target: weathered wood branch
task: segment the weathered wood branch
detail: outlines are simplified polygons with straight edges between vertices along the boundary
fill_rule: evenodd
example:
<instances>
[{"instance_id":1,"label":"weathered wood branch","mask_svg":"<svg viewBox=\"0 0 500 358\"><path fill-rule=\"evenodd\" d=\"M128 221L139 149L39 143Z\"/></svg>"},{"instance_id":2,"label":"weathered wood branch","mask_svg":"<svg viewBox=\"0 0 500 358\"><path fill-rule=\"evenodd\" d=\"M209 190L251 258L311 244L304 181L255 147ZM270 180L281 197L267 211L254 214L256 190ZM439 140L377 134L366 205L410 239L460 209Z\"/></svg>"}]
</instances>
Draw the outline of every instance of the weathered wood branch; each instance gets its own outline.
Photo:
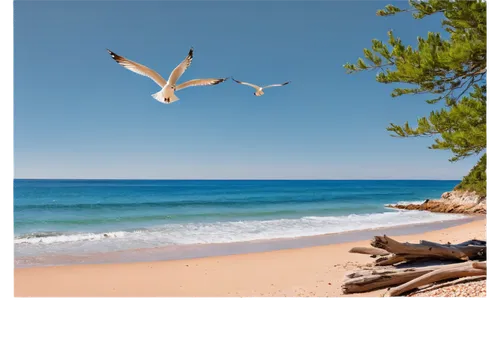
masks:
<instances>
[{"instance_id":1,"label":"weathered wood branch","mask_svg":"<svg viewBox=\"0 0 500 358\"><path fill-rule=\"evenodd\" d=\"M439 269L427 273L411 280L389 291L388 295L392 297L401 295L408 292L423 286L434 283L446 280L472 276L480 276L486 274L486 270L473 268L473 263L468 262L459 266L451 267L451 265L447 265Z\"/></svg>"},{"instance_id":2,"label":"weathered wood branch","mask_svg":"<svg viewBox=\"0 0 500 358\"><path fill-rule=\"evenodd\" d=\"M486 265L487 267L486 261L482 262L473 262L472 264L473 268L485 270L485 271L487 270Z\"/></svg>"},{"instance_id":3,"label":"weathered wood branch","mask_svg":"<svg viewBox=\"0 0 500 358\"><path fill-rule=\"evenodd\" d=\"M370 248L360 247L355 247L349 250L350 254L351 253L365 254L370 255L384 256L389 255L389 254L390 253L385 250L371 247Z\"/></svg>"},{"instance_id":4,"label":"weathered wood branch","mask_svg":"<svg viewBox=\"0 0 500 358\"><path fill-rule=\"evenodd\" d=\"M375 265L378 266L385 266L394 265L394 264L407 261L407 260L408 259L403 256L392 255L390 256L382 257L375 260Z\"/></svg>"},{"instance_id":5,"label":"weathered wood branch","mask_svg":"<svg viewBox=\"0 0 500 358\"><path fill-rule=\"evenodd\" d=\"M422 261L430 259L429 257L425 257L412 255L390 255L392 256L381 257L375 260L375 266L387 266L394 265L400 263L407 262ZM433 257L431 257L431 259L436 259Z\"/></svg>"},{"instance_id":6,"label":"weathered wood branch","mask_svg":"<svg viewBox=\"0 0 500 358\"><path fill-rule=\"evenodd\" d=\"M415 268L398 269L364 270L349 273L345 276L345 280L342 285L342 289L344 293L356 293L372 291L378 289L399 285L412 280L426 274L440 269L444 267L463 267L465 263L457 263L459 264L439 265ZM467 263L470 267L470 263Z\"/></svg>"}]
</instances>

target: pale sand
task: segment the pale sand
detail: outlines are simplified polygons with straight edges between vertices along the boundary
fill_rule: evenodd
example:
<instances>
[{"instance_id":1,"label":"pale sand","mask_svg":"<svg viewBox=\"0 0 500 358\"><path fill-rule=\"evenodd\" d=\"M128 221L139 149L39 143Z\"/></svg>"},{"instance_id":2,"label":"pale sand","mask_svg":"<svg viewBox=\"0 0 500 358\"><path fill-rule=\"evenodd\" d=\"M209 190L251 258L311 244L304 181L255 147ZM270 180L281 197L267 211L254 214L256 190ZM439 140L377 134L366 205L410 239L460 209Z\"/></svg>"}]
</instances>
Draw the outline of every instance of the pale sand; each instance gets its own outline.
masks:
<instances>
[{"instance_id":1,"label":"pale sand","mask_svg":"<svg viewBox=\"0 0 500 358\"><path fill-rule=\"evenodd\" d=\"M342 295L341 285L345 272L374 261L368 255L352 254L347 252L354 246L369 246L369 240L313 247L236 255L171 261L84 265L20 268L14 270L14 293L16 297L69 296L79 297L90 296L96 297L111 296L217 297L228 296L236 297L263 296L316 296L325 297L380 296L385 290L376 291L360 295ZM455 243L473 239L486 240L486 218L462 225L422 234L395 237L399 240L414 242L424 239L444 243L448 242Z\"/></svg>"}]
</instances>

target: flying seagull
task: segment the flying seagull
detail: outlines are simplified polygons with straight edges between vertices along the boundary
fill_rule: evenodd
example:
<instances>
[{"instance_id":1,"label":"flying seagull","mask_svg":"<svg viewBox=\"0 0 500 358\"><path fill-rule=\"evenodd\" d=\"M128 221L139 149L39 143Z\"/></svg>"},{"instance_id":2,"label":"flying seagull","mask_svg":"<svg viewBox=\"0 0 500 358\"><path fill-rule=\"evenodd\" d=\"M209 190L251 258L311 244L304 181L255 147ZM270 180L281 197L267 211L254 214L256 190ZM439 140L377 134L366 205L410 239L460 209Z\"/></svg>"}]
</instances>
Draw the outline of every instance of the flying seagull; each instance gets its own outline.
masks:
<instances>
[{"instance_id":1,"label":"flying seagull","mask_svg":"<svg viewBox=\"0 0 500 358\"><path fill-rule=\"evenodd\" d=\"M291 81L286 82L281 84L275 84L262 87L249 83L236 80L233 78L232 78L235 82L240 84L249 86L254 88L257 91L253 94L256 96L260 96L264 95L264 93L263 89L273 87L277 87L284 86L290 83Z\"/></svg>"},{"instance_id":2,"label":"flying seagull","mask_svg":"<svg viewBox=\"0 0 500 358\"><path fill-rule=\"evenodd\" d=\"M196 79L187 81L181 84L177 85L177 81L191 64L193 57L193 48L191 48L187 56L171 73L167 81L155 71L145 66L133 61L127 59L107 49L112 58L119 64L127 69L140 75L148 77L151 79L162 88L159 92L152 94L152 97L158 101L165 104L172 103L180 99L175 94L176 91L184 89L188 87L197 86L204 86L215 85L224 82L228 78L218 78Z\"/></svg>"}]
</instances>

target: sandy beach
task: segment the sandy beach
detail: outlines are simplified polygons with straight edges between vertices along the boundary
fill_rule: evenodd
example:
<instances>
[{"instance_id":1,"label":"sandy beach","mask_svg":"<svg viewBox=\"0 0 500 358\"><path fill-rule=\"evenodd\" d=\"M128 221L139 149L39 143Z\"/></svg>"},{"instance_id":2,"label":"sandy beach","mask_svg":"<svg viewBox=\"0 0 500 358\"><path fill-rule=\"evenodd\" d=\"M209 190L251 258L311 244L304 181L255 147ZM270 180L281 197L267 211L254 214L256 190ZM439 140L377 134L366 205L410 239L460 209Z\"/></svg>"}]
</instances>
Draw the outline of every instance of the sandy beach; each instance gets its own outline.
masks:
<instances>
[{"instance_id":1,"label":"sandy beach","mask_svg":"<svg viewBox=\"0 0 500 358\"><path fill-rule=\"evenodd\" d=\"M344 296L341 291L341 283L346 272L372 261L370 256L348 253L349 249L355 246L369 246L369 240L302 248L236 255L169 261L41 267L17 268L14 273L14 292L16 297L148 297L156 296L171 297L310 297L333 297ZM397 236L398 240L417 242L422 239L444 243L448 242L455 243L473 239L485 240L486 218L461 225L421 234ZM381 296L382 290L364 294L348 296Z\"/></svg>"}]
</instances>

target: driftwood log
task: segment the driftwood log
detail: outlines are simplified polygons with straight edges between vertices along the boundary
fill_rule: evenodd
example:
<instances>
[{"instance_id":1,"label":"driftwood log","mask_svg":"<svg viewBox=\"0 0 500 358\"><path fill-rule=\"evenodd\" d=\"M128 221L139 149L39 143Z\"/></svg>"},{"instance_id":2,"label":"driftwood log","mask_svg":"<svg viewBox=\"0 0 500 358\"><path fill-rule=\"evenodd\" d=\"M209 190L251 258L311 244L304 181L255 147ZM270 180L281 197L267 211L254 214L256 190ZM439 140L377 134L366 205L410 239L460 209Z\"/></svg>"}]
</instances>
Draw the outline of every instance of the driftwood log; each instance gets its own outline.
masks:
<instances>
[{"instance_id":1,"label":"driftwood log","mask_svg":"<svg viewBox=\"0 0 500 358\"><path fill-rule=\"evenodd\" d=\"M405 283L389 291L389 296L398 296L423 286L446 280L472 276L482 276L486 274L486 270L474 268L472 263L467 262L451 268L452 265L448 265L432 271Z\"/></svg>"},{"instance_id":2,"label":"driftwood log","mask_svg":"<svg viewBox=\"0 0 500 358\"><path fill-rule=\"evenodd\" d=\"M356 293L367 292L375 290L399 285L405 283L422 276L445 267L449 268L456 267L463 267L463 263L457 264L441 265L413 268L397 269L399 268L387 269L362 270L346 274L345 279L342 285L342 291L345 293Z\"/></svg>"},{"instance_id":3,"label":"driftwood log","mask_svg":"<svg viewBox=\"0 0 500 358\"><path fill-rule=\"evenodd\" d=\"M486 259L486 245L476 245L484 242L477 240L472 240L468 242L457 245L445 244L447 245L426 241L422 241L418 244L401 243L385 235L383 236L375 236L371 243L373 247L385 250L395 255L386 257L381 258L376 261L376 265L381 266L388 265L392 265L396 263L421 259L437 259L444 260L465 261L479 259Z\"/></svg>"}]
</instances>

